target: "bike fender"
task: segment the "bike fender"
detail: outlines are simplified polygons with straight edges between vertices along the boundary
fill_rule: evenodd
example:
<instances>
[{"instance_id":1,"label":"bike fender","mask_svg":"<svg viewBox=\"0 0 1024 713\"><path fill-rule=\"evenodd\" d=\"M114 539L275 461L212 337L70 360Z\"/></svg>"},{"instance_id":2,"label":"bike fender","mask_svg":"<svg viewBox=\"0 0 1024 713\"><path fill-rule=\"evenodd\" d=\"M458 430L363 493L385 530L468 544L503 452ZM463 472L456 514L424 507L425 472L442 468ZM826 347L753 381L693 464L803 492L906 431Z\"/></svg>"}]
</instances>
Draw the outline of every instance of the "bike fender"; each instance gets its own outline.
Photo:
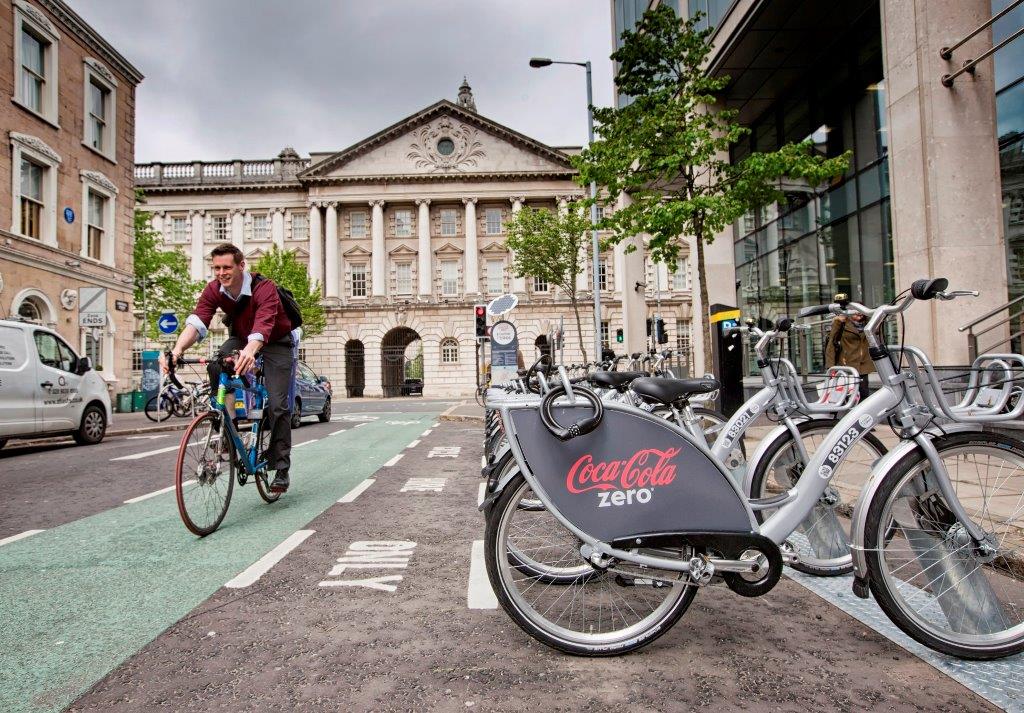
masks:
<instances>
[{"instance_id":1,"label":"bike fender","mask_svg":"<svg viewBox=\"0 0 1024 713\"><path fill-rule=\"evenodd\" d=\"M901 459L919 447L913 440L901 442L879 459L872 469L871 475L863 487L854 508L851 525L851 552L853 561L855 581L854 587L864 587L865 597L868 572L864 543L867 514L874 496L889 473ZM977 424L943 424L942 429L946 434L977 430ZM929 432L923 434L933 439L941 434Z\"/></svg>"}]
</instances>

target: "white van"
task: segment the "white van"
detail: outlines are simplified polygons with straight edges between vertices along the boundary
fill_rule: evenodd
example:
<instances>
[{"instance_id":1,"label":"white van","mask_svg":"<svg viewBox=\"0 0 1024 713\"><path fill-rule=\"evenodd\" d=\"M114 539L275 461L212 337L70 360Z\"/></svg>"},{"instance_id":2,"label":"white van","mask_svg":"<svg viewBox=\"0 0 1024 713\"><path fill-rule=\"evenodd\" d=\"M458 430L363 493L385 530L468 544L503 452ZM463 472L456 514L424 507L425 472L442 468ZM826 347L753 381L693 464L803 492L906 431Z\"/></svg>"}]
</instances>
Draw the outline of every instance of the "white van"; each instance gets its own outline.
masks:
<instances>
[{"instance_id":1,"label":"white van","mask_svg":"<svg viewBox=\"0 0 1024 713\"><path fill-rule=\"evenodd\" d=\"M40 325L21 321L0 320L0 448L11 438L28 438L70 434L80 444L95 444L102 440L111 418L111 404L106 385L101 376L93 370L87 357L79 357L55 331Z\"/></svg>"}]
</instances>

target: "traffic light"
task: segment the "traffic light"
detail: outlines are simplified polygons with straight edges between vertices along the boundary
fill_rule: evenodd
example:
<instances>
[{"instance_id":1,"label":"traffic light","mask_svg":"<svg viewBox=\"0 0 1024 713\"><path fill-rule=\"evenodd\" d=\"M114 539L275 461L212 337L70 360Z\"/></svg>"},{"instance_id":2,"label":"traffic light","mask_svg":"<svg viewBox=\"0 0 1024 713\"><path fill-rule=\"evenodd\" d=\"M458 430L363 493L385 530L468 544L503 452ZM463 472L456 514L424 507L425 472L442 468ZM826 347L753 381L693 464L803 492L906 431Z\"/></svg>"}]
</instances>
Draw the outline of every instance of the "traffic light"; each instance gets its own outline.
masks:
<instances>
[{"instance_id":1,"label":"traffic light","mask_svg":"<svg viewBox=\"0 0 1024 713\"><path fill-rule=\"evenodd\" d=\"M620 344L624 342L624 337L623 328L622 330L621 328L616 330L616 342Z\"/></svg>"},{"instance_id":2,"label":"traffic light","mask_svg":"<svg viewBox=\"0 0 1024 713\"><path fill-rule=\"evenodd\" d=\"M484 339L488 337L486 309L486 305L476 305L474 309L475 311L475 334L477 339Z\"/></svg>"},{"instance_id":3,"label":"traffic light","mask_svg":"<svg viewBox=\"0 0 1024 713\"><path fill-rule=\"evenodd\" d=\"M655 328L656 338L655 340L657 344L665 344L669 341L665 326L665 320L659 317L656 320Z\"/></svg>"}]
</instances>

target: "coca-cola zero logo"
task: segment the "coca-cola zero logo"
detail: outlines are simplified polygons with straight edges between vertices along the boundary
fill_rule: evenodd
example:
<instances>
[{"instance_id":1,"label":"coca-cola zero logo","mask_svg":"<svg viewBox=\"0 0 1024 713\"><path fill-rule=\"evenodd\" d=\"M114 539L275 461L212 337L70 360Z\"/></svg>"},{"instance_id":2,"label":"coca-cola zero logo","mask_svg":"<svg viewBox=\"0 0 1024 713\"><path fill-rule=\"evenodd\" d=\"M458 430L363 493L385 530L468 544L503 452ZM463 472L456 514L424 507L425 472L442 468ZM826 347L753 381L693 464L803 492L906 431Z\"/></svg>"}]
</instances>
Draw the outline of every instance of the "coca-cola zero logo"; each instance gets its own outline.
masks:
<instances>
[{"instance_id":1,"label":"coca-cola zero logo","mask_svg":"<svg viewBox=\"0 0 1024 713\"><path fill-rule=\"evenodd\" d=\"M635 500L641 503L649 502L654 488L672 483L676 475L676 465L670 461L681 452L681 448L670 448L663 450L651 448L638 451L628 458L595 463L592 454L582 455L567 472L566 488L573 495L597 490L600 501L599 507L630 504Z\"/></svg>"}]
</instances>

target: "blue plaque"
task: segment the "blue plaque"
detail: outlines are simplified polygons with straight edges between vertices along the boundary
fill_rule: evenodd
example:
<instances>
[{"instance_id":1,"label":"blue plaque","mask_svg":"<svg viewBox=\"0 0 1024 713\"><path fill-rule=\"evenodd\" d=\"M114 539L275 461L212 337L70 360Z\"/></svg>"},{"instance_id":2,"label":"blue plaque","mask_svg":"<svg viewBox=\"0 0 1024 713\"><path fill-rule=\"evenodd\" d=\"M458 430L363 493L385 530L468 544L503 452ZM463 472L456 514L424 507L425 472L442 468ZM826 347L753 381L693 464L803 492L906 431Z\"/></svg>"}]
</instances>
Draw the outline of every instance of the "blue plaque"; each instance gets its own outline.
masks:
<instances>
[{"instance_id":1,"label":"blue plaque","mask_svg":"<svg viewBox=\"0 0 1024 713\"><path fill-rule=\"evenodd\" d=\"M75 218L75 213L73 209L69 207L64 207L64 218L66 222L70 224L74 222Z\"/></svg>"}]
</instances>

